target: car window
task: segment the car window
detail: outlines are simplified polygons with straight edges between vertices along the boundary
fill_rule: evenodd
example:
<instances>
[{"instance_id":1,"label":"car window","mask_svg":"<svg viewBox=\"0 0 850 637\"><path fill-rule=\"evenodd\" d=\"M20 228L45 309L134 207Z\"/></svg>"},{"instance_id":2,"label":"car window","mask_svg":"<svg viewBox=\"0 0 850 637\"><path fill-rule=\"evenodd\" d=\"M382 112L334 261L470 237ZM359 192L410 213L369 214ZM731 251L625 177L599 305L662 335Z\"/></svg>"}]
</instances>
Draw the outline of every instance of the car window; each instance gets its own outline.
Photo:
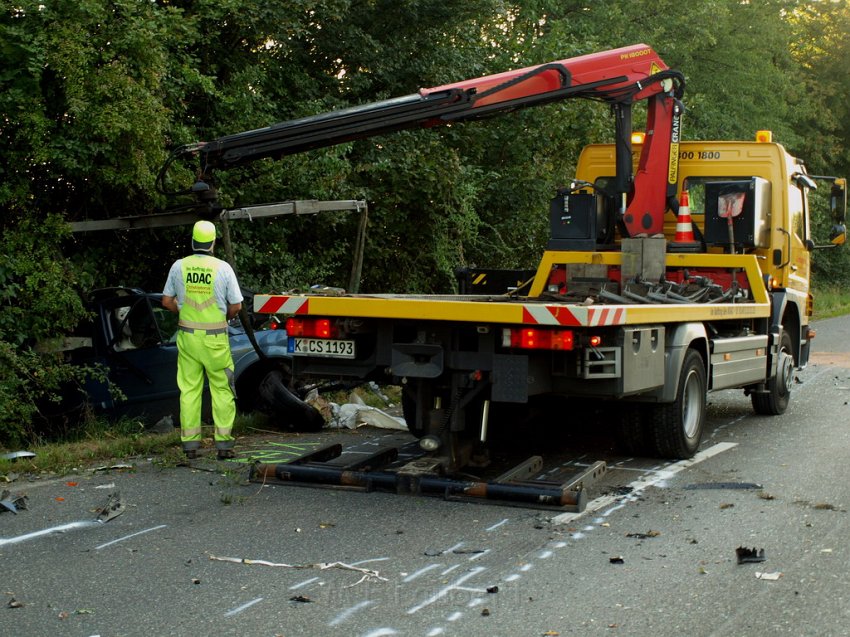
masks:
<instances>
[{"instance_id":1,"label":"car window","mask_svg":"<svg viewBox=\"0 0 850 637\"><path fill-rule=\"evenodd\" d=\"M178 325L178 315L161 307L154 307L153 311L156 323L162 338L163 342L176 342L177 329Z\"/></svg>"}]
</instances>

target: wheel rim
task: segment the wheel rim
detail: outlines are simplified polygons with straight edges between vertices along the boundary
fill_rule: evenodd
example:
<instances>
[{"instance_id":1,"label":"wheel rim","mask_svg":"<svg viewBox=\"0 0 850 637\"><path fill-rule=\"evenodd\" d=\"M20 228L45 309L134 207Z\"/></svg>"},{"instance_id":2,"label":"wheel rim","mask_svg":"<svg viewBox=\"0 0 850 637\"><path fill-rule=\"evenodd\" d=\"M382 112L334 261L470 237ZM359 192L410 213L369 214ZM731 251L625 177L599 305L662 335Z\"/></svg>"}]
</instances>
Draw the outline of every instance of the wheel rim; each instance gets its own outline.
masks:
<instances>
[{"instance_id":1,"label":"wheel rim","mask_svg":"<svg viewBox=\"0 0 850 637\"><path fill-rule=\"evenodd\" d=\"M692 369L689 372L685 381L682 405L682 422L683 432L687 438L693 438L698 433L702 412L702 404L701 385L697 371Z\"/></svg>"},{"instance_id":2,"label":"wheel rim","mask_svg":"<svg viewBox=\"0 0 850 637\"><path fill-rule=\"evenodd\" d=\"M793 358L787 351L783 349L780 354L779 368L778 372L781 376L778 380L777 386L781 388L784 394L789 394L792 388L793 370Z\"/></svg>"}]
</instances>

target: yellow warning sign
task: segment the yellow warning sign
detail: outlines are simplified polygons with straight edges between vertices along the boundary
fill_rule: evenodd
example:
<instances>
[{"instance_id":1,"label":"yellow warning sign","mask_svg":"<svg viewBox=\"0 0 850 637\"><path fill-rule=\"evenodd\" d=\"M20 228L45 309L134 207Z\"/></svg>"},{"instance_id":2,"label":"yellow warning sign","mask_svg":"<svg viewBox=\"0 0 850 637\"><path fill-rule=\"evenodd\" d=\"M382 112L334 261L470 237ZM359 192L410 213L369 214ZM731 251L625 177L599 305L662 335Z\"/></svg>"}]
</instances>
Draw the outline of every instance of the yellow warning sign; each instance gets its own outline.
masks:
<instances>
[{"instance_id":1,"label":"yellow warning sign","mask_svg":"<svg viewBox=\"0 0 850 637\"><path fill-rule=\"evenodd\" d=\"M653 61L650 66L650 75L653 75L662 71L663 70L658 63Z\"/></svg>"}]
</instances>

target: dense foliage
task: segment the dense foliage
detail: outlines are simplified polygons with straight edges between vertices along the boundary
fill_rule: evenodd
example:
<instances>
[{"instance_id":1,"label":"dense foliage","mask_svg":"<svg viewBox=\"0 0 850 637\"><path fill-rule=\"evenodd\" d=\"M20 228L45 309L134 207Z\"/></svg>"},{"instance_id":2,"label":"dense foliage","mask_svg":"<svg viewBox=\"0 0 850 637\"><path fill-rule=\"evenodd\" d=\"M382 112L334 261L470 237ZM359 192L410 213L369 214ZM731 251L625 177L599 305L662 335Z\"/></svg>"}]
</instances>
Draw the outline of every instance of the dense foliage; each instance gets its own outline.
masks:
<instances>
[{"instance_id":1,"label":"dense foliage","mask_svg":"<svg viewBox=\"0 0 850 637\"><path fill-rule=\"evenodd\" d=\"M33 397L62 377L60 361L36 357L30 348L37 340L74 325L82 315L77 293L93 287L124 284L159 290L170 262L186 248L186 229L69 235L60 222L107 218L160 211L173 203L156 191L154 179L170 148L333 109L412 93L420 88L638 42L650 43L670 65L687 73L685 138L750 138L755 130L768 127L792 152L807 158L812 173L850 173L850 102L847 98L850 16L847 0L706 0L702 2L593 0L191 0L11 0L0 13L0 225L3 235L0 256L0 353L0 441L33 414ZM533 266L545 241L547 199L571 176L578 149L588 141L609 141L613 132L608 109L599 104L570 102L525 111L491 121L365 140L220 174L220 188L228 206L292 199L366 199L370 205L370 226L362 286L364 290L449 291L455 266L466 264L508 267ZM277 222L233 223L237 267L244 285L268 291L319 283L345 285L350 267L356 216L341 213ZM818 259L818 274L850 283L846 255ZM173 179L190 183L190 169L185 166ZM20 368L40 372L22 377Z\"/></svg>"}]
</instances>

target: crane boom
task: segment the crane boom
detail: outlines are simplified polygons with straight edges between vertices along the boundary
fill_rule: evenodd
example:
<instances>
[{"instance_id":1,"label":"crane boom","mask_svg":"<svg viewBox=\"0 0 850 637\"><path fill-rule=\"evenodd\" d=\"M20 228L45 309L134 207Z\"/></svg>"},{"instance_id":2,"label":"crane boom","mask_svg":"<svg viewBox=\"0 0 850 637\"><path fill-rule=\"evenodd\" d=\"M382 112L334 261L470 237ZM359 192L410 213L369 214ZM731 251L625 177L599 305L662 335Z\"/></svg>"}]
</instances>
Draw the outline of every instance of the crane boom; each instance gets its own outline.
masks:
<instances>
[{"instance_id":1,"label":"crane boom","mask_svg":"<svg viewBox=\"0 0 850 637\"><path fill-rule=\"evenodd\" d=\"M670 136L678 131L679 98L684 87L683 74L669 69L652 48L644 44L637 44L421 90L414 94L284 122L182 147L174 152L160 173L161 181L169 163L182 155L199 155L199 184L211 183L213 171L241 166L263 158L275 158L405 129L430 127L480 118L500 113L575 97L604 101L614 107L616 116L617 154L617 174L613 190L622 197L621 215L628 234L660 232L670 187L656 187L655 181L667 176L673 159L670 154ZM645 196L632 188L631 129L631 105L634 101L651 98L647 130L655 133L644 146L637 176L638 183L647 182L654 192ZM194 187L195 192L207 192L203 187ZM665 141L653 145L653 138ZM627 197L632 198L627 211Z\"/></svg>"}]
</instances>

